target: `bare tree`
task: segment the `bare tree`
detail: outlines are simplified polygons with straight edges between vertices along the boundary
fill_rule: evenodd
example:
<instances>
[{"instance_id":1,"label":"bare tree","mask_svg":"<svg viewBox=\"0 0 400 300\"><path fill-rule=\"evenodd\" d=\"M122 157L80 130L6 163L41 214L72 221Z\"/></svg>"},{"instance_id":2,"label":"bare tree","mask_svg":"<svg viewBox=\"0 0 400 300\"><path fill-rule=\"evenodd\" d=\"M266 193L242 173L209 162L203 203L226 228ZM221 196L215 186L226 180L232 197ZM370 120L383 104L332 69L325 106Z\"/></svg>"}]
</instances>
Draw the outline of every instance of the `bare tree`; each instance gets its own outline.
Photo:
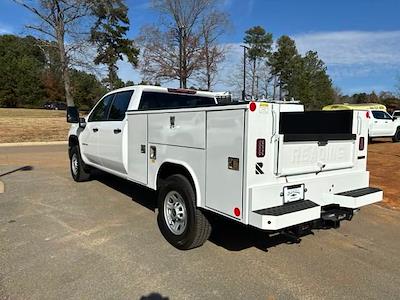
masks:
<instances>
[{"instance_id":1,"label":"bare tree","mask_svg":"<svg viewBox=\"0 0 400 300\"><path fill-rule=\"evenodd\" d=\"M205 85L207 90L210 91L215 80L218 69L218 65L225 59L226 47L218 44L218 39L225 31L228 27L229 23L227 14L218 12L213 12L204 17L201 23L200 33L202 40L202 47L200 55L202 60L203 65L199 72L198 80L201 85Z\"/></svg>"},{"instance_id":2,"label":"bare tree","mask_svg":"<svg viewBox=\"0 0 400 300\"><path fill-rule=\"evenodd\" d=\"M159 24L155 25L148 25L142 28L140 36L137 40L142 49L142 59L141 70L147 80L154 81L178 79L181 87L186 88L188 84L188 80L199 70L204 66L203 62L202 49L204 49L202 31L202 22L207 15L208 17L215 6L216 0L152 0L152 7L161 13L161 18ZM209 40L215 39L209 35Z\"/></svg>"},{"instance_id":3,"label":"bare tree","mask_svg":"<svg viewBox=\"0 0 400 300\"><path fill-rule=\"evenodd\" d=\"M69 68L71 57L71 52L76 48L72 45L66 47L66 41L67 37L72 39L81 33L79 27L78 23L82 21L82 18L87 17L90 13L92 2L88 0L40 0L35 3L27 0L12 0L26 8L38 18L40 22L34 25L27 25L26 27L45 35L50 41L54 41L59 54L60 63L64 85L67 105L70 106L75 106L71 91Z\"/></svg>"},{"instance_id":4,"label":"bare tree","mask_svg":"<svg viewBox=\"0 0 400 300\"><path fill-rule=\"evenodd\" d=\"M231 90L236 98L242 98L243 84L243 58L241 58L239 63L233 65L230 69L226 71L228 75L224 79L224 83L229 86ZM246 73L245 75L247 79L252 74L251 67L253 65L252 61L246 59ZM251 91L252 82L246 80L246 91ZM251 98L251 95L245 94L246 99Z\"/></svg>"},{"instance_id":5,"label":"bare tree","mask_svg":"<svg viewBox=\"0 0 400 300\"><path fill-rule=\"evenodd\" d=\"M271 89L273 89L273 76L271 73L271 69L269 65L264 61L263 61L257 70L257 78L259 78L259 88L256 89L256 94L258 99L261 96L265 98L271 97L269 96L272 95Z\"/></svg>"}]
</instances>

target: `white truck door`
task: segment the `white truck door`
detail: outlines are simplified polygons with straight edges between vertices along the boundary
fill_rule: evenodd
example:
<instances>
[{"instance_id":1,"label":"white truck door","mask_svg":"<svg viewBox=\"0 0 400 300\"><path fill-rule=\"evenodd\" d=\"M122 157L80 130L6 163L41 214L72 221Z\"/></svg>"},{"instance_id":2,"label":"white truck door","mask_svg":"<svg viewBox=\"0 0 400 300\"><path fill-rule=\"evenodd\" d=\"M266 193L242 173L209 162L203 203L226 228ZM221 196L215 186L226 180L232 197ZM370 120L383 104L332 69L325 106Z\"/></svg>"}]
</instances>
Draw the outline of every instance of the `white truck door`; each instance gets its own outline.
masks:
<instances>
[{"instance_id":1,"label":"white truck door","mask_svg":"<svg viewBox=\"0 0 400 300\"><path fill-rule=\"evenodd\" d=\"M243 189L244 157L244 110L229 110L223 111L207 112L207 125L206 182L206 206L228 215L241 219L243 210L242 193Z\"/></svg>"},{"instance_id":2,"label":"white truck door","mask_svg":"<svg viewBox=\"0 0 400 300\"><path fill-rule=\"evenodd\" d=\"M123 153L127 148L127 123L125 114L132 96L133 92L132 90L116 93L108 115L107 121L102 123L99 136L99 153L104 167L123 174L127 173L123 158Z\"/></svg>"},{"instance_id":3,"label":"white truck door","mask_svg":"<svg viewBox=\"0 0 400 300\"><path fill-rule=\"evenodd\" d=\"M372 113L373 118L372 123L372 131L370 135L373 136L388 136L393 135L393 123L392 119L386 112L378 110L376 110L372 111Z\"/></svg>"},{"instance_id":4,"label":"white truck door","mask_svg":"<svg viewBox=\"0 0 400 300\"><path fill-rule=\"evenodd\" d=\"M133 114L128 116L128 130L129 134L128 139L128 178L136 182L141 183L147 185L148 167L147 168L148 161L147 156L148 158L147 139L147 122L148 116L144 114Z\"/></svg>"},{"instance_id":5,"label":"white truck door","mask_svg":"<svg viewBox=\"0 0 400 300\"><path fill-rule=\"evenodd\" d=\"M90 162L96 165L102 165L98 144L99 144L99 136L101 132L101 128L102 124L106 121L108 114L109 109L113 99L114 95L108 95L99 101L88 117L88 121L86 126L82 132L79 137L81 144L81 152L86 159Z\"/></svg>"}]
</instances>

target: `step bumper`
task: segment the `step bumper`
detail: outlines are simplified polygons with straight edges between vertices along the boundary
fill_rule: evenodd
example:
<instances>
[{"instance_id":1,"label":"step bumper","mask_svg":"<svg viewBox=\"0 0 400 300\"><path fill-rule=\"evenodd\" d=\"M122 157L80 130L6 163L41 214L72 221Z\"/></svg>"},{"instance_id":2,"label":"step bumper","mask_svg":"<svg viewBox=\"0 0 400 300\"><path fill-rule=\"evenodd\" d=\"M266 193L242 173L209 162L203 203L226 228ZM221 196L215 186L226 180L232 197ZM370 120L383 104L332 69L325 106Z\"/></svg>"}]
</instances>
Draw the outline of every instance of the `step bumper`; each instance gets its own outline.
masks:
<instances>
[{"instance_id":1,"label":"step bumper","mask_svg":"<svg viewBox=\"0 0 400 300\"><path fill-rule=\"evenodd\" d=\"M355 209L374 203L378 202L383 200L383 191L377 188L367 187L368 188L363 188L344 192L336 194L323 194L324 202L332 204L337 204L342 207Z\"/></svg>"},{"instance_id":2,"label":"step bumper","mask_svg":"<svg viewBox=\"0 0 400 300\"><path fill-rule=\"evenodd\" d=\"M321 206L314 202L309 200L300 200L298 201L290 202L283 205L252 211L249 216L249 224L263 230L270 230L274 231L316 220L321 219ZM335 194L324 194L323 196L325 205L336 204L341 208L356 209L363 206L378 202L383 199L383 193L381 189L368 187Z\"/></svg>"},{"instance_id":3,"label":"step bumper","mask_svg":"<svg viewBox=\"0 0 400 300\"><path fill-rule=\"evenodd\" d=\"M321 217L321 207L315 203L309 200L301 200L299 201L291 202L284 205L260 210L255 211L251 212L249 217L251 225L259 228L265 230L278 230L292 226L304 223L318 219Z\"/></svg>"}]
</instances>

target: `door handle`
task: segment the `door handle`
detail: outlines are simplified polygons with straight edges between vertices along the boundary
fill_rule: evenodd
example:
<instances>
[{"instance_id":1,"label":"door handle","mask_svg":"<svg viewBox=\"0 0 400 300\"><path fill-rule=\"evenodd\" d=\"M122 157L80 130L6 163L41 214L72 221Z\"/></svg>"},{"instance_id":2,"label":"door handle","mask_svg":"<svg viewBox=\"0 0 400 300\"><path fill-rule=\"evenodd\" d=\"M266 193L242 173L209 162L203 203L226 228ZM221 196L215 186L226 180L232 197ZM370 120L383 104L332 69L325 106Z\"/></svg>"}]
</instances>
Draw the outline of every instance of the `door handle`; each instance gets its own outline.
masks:
<instances>
[{"instance_id":1,"label":"door handle","mask_svg":"<svg viewBox=\"0 0 400 300\"><path fill-rule=\"evenodd\" d=\"M93 128L93 130L92 128L93 132L98 132L98 128Z\"/></svg>"},{"instance_id":2,"label":"door handle","mask_svg":"<svg viewBox=\"0 0 400 300\"><path fill-rule=\"evenodd\" d=\"M118 134L121 133L122 130L120 129L114 129L114 134Z\"/></svg>"}]
</instances>

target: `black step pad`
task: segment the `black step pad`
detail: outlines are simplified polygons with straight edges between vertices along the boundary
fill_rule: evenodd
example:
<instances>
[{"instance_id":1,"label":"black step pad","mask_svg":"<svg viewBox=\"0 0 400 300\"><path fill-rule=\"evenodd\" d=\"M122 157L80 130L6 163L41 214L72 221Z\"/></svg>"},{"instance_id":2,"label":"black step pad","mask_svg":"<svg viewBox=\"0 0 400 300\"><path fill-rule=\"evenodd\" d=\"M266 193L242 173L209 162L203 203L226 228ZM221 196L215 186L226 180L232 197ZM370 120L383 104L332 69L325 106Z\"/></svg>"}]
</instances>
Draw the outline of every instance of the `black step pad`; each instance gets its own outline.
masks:
<instances>
[{"instance_id":1,"label":"black step pad","mask_svg":"<svg viewBox=\"0 0 400 300\"><path fill-rule=\"evenodd\" d=\"M254 212L259 214L261 215L265 215L278 216L303 210L311 208L318 206L317 204L309 200L297 200L299 201L295 201L284 204L284 205L268 208L255 211Z\"/></svg>"},{"instance_id":2,"label":"black step pad","mask_svg":"<svg viewBox=\"0 0 400 300\"><path fill-rule=\"evenodd\" d=\"M373 193L379 192L382 190L378 188L367 187L365 188L364 188L348 191L336 194L337 195L342 196L353 197L355 198L367 195Z\"/></svg>"}]
</instances>

